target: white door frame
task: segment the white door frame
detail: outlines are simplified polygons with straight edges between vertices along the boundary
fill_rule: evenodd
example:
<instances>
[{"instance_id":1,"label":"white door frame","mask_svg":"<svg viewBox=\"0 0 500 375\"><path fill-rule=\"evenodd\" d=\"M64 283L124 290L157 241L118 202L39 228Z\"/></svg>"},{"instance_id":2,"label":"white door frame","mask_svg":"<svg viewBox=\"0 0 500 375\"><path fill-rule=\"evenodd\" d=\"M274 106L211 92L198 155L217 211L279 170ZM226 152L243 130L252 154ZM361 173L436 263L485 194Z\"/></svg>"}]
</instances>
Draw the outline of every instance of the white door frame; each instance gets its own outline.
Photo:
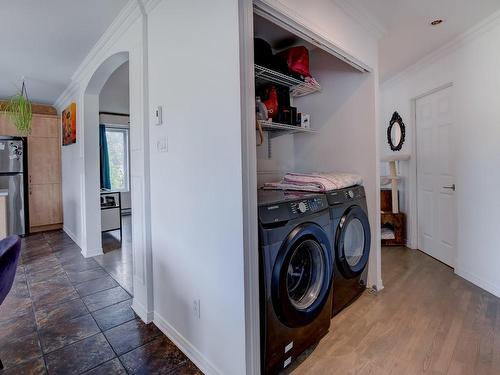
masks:
<instances>
[{"instance_id":1,"label":"white door frame","mask_svg":"<svg viewBox=\"0 0 500 375\"><path fill-rule=\"evenodd\" d=\"M411 99L411 117L412 121L410 125L413 136L413 140L411 145L412 151L409 166L409 202L410 212L413 212L409 219L410 220L409 227L410 231L407 244L410 249L418 249L418 189L417 141L417 121L416 106L417 100L453 86L453 82L449 82L416 96Z\"/></svg>"}]
</instances>

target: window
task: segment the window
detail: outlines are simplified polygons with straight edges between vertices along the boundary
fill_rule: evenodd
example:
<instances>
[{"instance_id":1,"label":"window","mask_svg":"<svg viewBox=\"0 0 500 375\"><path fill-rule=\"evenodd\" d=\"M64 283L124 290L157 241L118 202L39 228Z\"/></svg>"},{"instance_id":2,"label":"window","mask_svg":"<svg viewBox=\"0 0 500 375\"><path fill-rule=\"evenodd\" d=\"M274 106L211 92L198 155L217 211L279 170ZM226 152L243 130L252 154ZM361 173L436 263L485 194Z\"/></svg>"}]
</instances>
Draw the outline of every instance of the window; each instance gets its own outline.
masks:
<instances>
[{"instance_id":1,"label":"window","mask_svg":"<svg viewBox=\"0 0 500 375\"><path fill-rule=\"evenodd\" d=\"M106 127L106 136L108 147L109 162L111 186L111 190L116 191L129 191L129 130L125 128L111 127Z\"/></svg>"}]
</instances>

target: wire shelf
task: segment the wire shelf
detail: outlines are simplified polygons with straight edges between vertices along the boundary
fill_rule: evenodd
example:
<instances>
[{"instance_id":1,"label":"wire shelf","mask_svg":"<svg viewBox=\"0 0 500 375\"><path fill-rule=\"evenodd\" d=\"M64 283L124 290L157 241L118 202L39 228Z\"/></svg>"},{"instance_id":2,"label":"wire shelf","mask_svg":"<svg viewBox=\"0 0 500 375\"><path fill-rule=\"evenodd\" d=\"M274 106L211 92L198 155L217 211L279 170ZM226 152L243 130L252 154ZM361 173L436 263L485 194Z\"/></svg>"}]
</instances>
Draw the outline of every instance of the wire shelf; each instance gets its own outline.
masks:
<instances>
[{"instance_id":1,"label":"wire shelf","mask_svg":"<svg viewBox=\"0 0 500 375\"><path fill-rule=\"evenodd\" d=\"M266 120L258 120L259 123L264 131L277 132L286 132L287 134L300 133L315 133L316 131L310 128L305 128L298 126L291 125L279 123L274 122Z\"/></svg>"},{"instance_id":2,"label":"wire shelf","mask_svg":"<svg viewBox=\"0 0 500 375\"><path fill-rule=\"evenodd\" d=\"M315 81L315 83L301 81L301 80L256 64L255 65L255 78L257 82L270 82L285 86L290 88L290 94L294 97L298 97L303 96L317 92L321 90L321 86Z\"/></svg>"}]
</instances>

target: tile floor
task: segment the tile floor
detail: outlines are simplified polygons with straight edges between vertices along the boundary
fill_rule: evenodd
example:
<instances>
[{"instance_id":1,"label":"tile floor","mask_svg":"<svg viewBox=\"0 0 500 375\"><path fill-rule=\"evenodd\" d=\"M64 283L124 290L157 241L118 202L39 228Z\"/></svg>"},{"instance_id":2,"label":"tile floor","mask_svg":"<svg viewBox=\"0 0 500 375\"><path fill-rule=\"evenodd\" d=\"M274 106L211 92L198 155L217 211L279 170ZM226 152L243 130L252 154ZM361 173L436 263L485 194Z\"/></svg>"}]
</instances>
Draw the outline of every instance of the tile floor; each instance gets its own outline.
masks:
<instances>
[{"instance_id":1,"label":"tile floor","mask_svg":"<svg viewBox=\"0 0 500 375\"><path fill-rule=\"evenodd\" d=\"M130 294L133 295L133 284L132 277L133 273L132 252L132 238L131 215L126 215L122 217L122 232L123 238L120 240L120 231L107 232L102 234L102 244L104 254L93 258Z\"/></svg>"},{"instance_id":2,"label":"tile floor","mask_svg":"<svg viewBox=\"0 0 500 375\"><path fill-rule=\"evenodd\" d=\"M130 307L131 297L101 266L96 260L83 258L79 249L70 238L61 231L32 235L23 240L21 258L14 285L9 295L0 307L0 355L5 367L1 374L169 374L202 374L178 348L152 324L146 325L134 313Z\"/></svg>"}]
</instances>

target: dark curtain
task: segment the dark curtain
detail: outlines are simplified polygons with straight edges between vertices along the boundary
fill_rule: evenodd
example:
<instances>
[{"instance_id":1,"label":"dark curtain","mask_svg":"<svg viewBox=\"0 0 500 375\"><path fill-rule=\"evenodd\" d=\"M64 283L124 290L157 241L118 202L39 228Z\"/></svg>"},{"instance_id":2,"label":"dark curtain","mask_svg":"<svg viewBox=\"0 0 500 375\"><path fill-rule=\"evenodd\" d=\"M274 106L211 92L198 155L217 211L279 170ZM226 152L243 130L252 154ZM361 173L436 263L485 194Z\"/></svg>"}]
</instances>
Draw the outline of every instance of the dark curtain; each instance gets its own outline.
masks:
<instances>
[{"instance_id":1,"label":"dark curtain","mask_svg":"<svg viewBox=\"0 0 500 375\"><path fill-rule=\"evenodd\" d=\"M100 154L100 176L101 188L111 189L110 170L109 159L108 146L106 134L106 130L105 125L100 124L99 129Z\"/></svg>"}]
</instances>

